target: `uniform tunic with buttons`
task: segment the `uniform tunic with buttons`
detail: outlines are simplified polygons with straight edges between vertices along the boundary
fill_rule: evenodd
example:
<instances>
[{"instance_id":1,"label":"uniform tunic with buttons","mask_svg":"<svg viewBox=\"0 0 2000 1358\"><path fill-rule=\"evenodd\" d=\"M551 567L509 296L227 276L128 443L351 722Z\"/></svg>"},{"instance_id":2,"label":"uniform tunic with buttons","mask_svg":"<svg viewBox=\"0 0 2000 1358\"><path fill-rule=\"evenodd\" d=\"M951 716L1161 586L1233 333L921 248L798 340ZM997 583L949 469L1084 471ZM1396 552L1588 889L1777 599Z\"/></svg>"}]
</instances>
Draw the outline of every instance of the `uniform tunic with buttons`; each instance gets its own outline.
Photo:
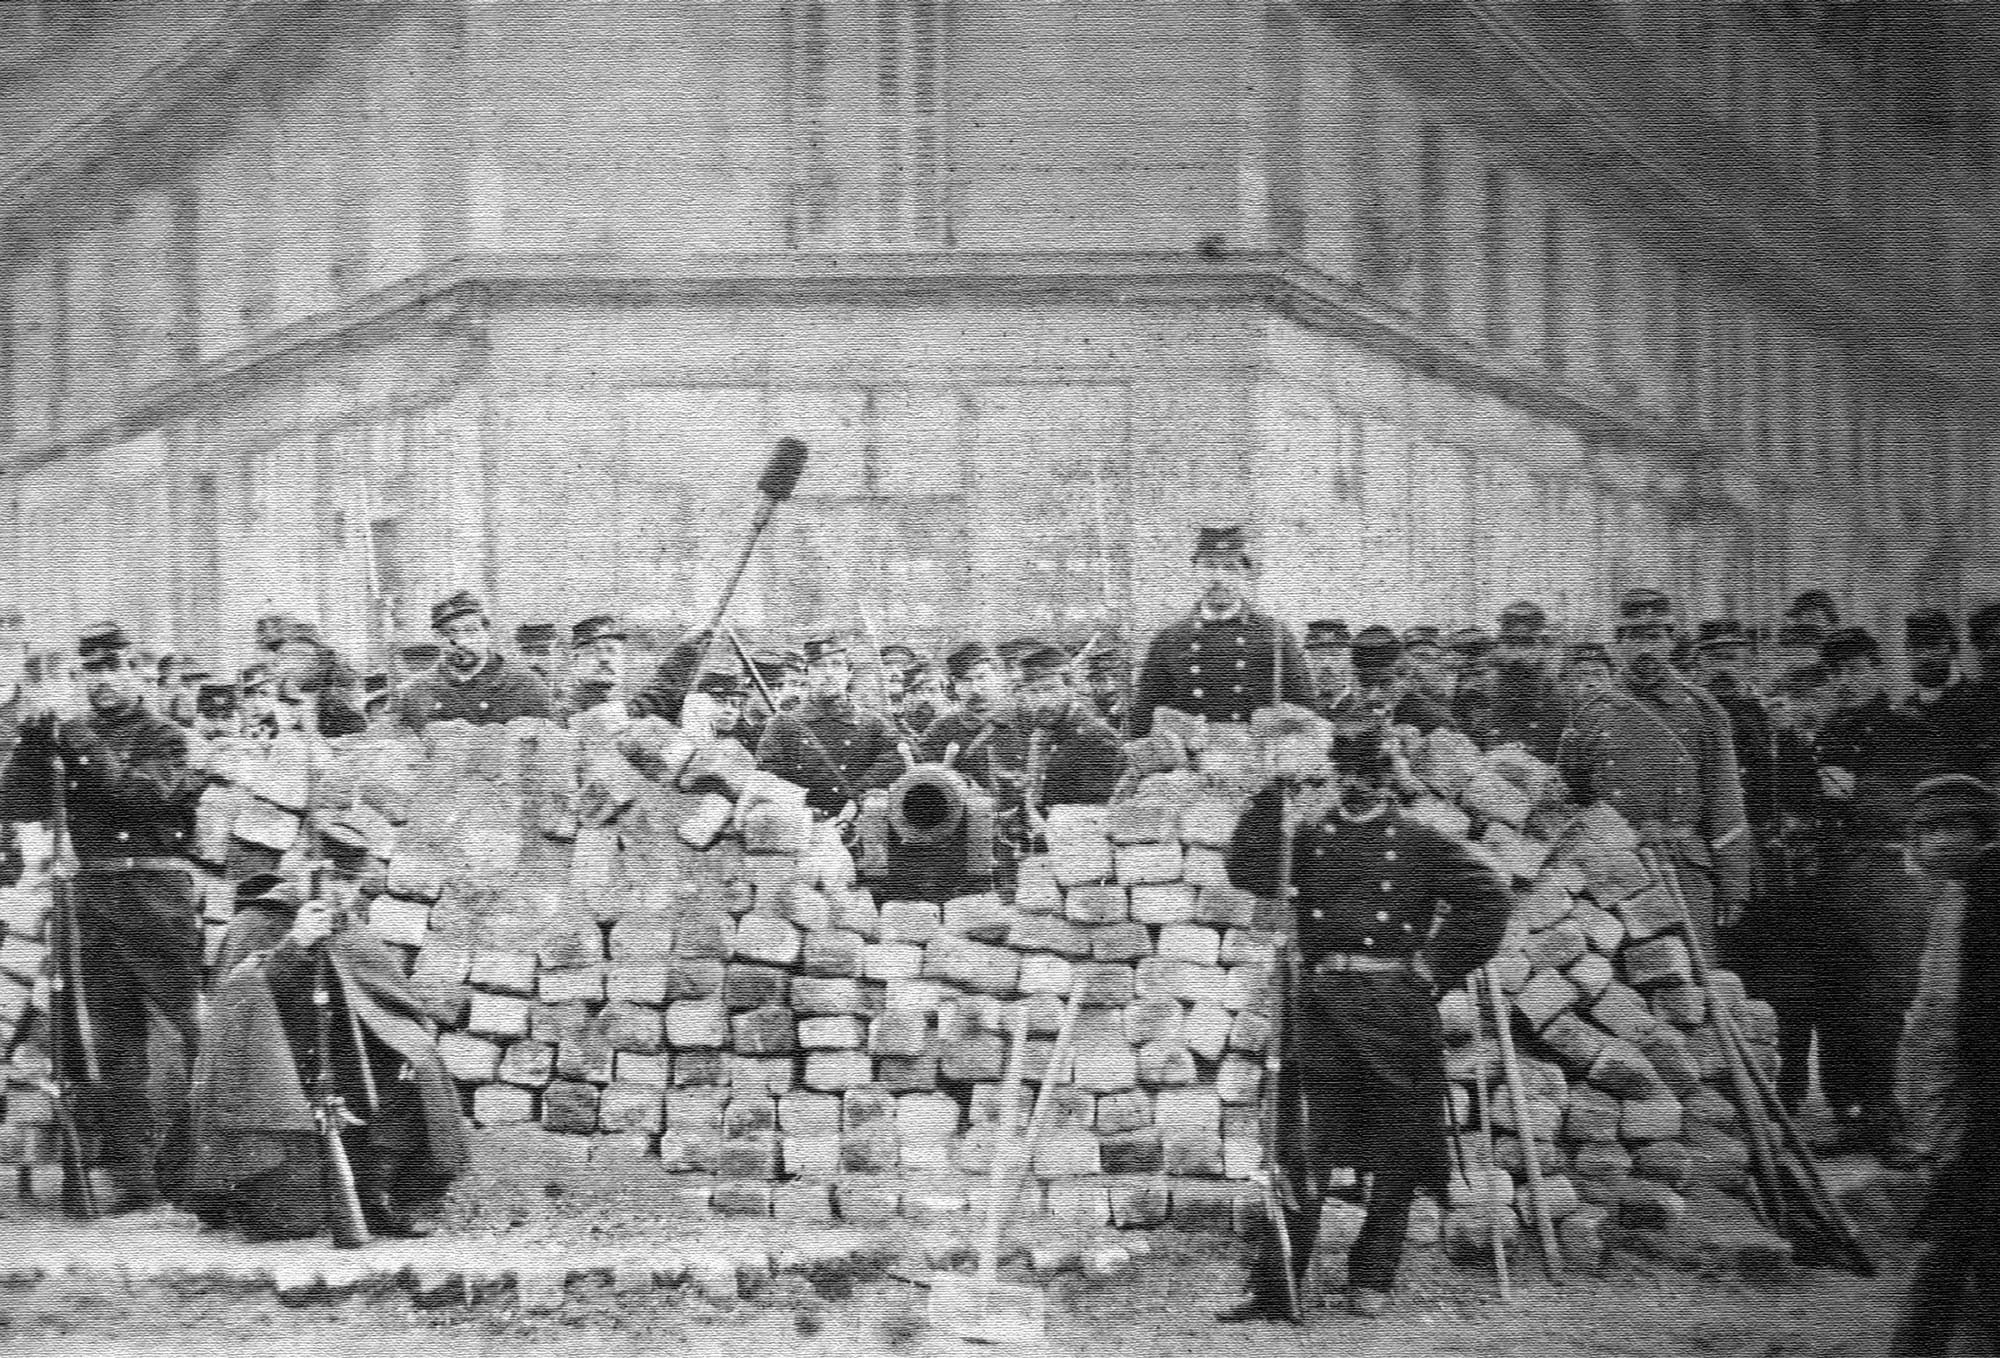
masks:
<instances>
[{"instance_id":1,"label":"uniform tunic with buttons","mask_svg":"<svg viewBox=\"0 0 2000 1358\"><path fill-rule=\"evenodd\" d=\"M1657 850L1673 867L1701 943L1714 954L1716 901L1739 904L1747 899L1754 858L1728 716L1709 694L1672 679L1655 692L1620 686L1595 695L1578 708L1558 747L1557 768L1581 801L1604 801L1628 820L1644 844Z\"/></svg>"},{"instance_id":2,"label":"uniform tunic with buttons","mask_svg":"<svg viewBox=\"0 0 2000 1358\"><path fill-rule=\"evenodd\" d=\"M50 756L60 747L65 769L65 806L72 845L85 870L72 885L84 993L89 1003L103 1078L101 1098L91 1100L86 1117L101 1140L104 1160L125 1191L149 1191L158 1147L149 1087L154 1080L149 1052L148 1012L156 1011L180 1030L191 1056L202 946L192 868L178 866L193 845L195 808L208 779L188 766L188 733L136 703L116 713L94 710L85 718L62 723L53 740L46 726L25 730L0 782L0 814L10 819L41 819L51 813ZM185 1070L172 1077L185 1087Z\"/></svg>"},{"instance_id":3,"label":"uniform tunic with buttons","mask_svg":"<svg viewBox=\"0 0 2000 1358\"><path fill-rule=\"evenodd\" d=\"M888 787L905 768L894 727L877 713L857 708L849 699L810 698L793 711L778 713L768 723L757 749L758 766L807 789L807 804L827 814L837 814L849 800L858 802L864 792Z\"/></svg>"},{"instance_id":4,"label":"uniform tunic with buttons","mask_svg":"<svg viewBox=\"0 0 2000 1358\"><path fill-rule=\"evenodd\" d=\"M1310 709L1316 704L1312 674L1296 638L1270 615L1246 608L1228 619L1212 620L1195 613L1170 624L1153 637L1138 677L1131 703L1131 732L1137 736L1150 735L1155 708L1172 707L1215 722L1247 723L1255 710L1272 704L1274 647L1281 658L1284 701Z\"/></svg>"},{"instance_id":5,"label":"uniform tunic with buttons","mask_svg":"<svg viewBox=\"0 0 2000 1358\"><path fill-rule=\"evenodd\" d=\"M472 675L461 677L441 663L413 678L402 690L396 702L400 722L418 731L432 721L461 720L475 725L502 724L520 717L550 717L554 706L546 680L525 664L495 651Z\"/></svg>"},{"instance_id":6,"label":"uniform tunic with buttons","mask_svg":"<svg viewBox=\"0 0 2000 1358\"><path fill-rule=\"evenodd\" d=\"M1297 1039L1291 1044L1307 1098L1313 1168L1348 1166L1364 1171L1401 1170L1440 1190L1449 1174L1443 1118L1445 1091L1441 1038L1433 986L1408 967L1381 972L1315 972L1315 967L1333 953L1407 962L1420 956L1438 985L1449 989L1492 956L1506 927L1512 896L1498 875L1468 847L1389 808L1362 822L1335 815L1295 835L1293 873L1297 943L1302 977L1295 1013ZM1254 798L1233 839L1227 863L1231 883L1265 897L1275 892L1278 848L1277 794L1269 788Z\"/></svg>"},{"instance_id":7,"label":"uniform tunic with buttons","mask_svg":"<svg viewBox=\"0 0 2000 1358\"><path fill-rule=\"evenodd\" d=\"M1569 704L1555 683L1539 672L1523 677L1501 670L1488 706L1479 712L1475 725L1467 731L1483 751L1514 743L1544 763L1554 764L1564 730L1569 723Z\"/></svg>"}]
</instances>

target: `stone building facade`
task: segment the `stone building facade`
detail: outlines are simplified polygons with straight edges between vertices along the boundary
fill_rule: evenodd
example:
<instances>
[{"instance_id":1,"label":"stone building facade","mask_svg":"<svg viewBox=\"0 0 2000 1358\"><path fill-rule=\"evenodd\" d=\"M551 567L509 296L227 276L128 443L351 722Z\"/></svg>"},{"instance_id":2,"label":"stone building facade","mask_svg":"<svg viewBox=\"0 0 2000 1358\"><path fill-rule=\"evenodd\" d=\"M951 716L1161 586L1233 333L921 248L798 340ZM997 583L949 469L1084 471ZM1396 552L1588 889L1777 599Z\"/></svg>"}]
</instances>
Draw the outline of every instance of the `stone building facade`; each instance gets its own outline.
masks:
<instances>
[{"instance_id":1,"label":"stone building facade","mask_svg":"<svg viewBox=\"0 0 2000 1358\"><path fill-rule=\"evenodd\" d=\"M676 3L22 2L0 10L0 582L49 634L108 613L192 653L223 659L269 607L308 607L357 650L422 625L427 600L458 584L490 592L507 622L612 607L665 622L701 614L731 562L771 440L800 435L816 457L741 598L747 626L794 633L873 610L891 632L1146 629L1179 603L1189 526L1226 517L1257 525L1273 602L1289 615L1458 622L1529 594L1581 629L1628 583L1667 585L1693 613L1767 617L1790 591L1823 584L1878 626L1916 595L1952 607L1999 594L1992 396L1994 23L1975 6L1906 7L1895 31L1840 28L1838 5L1517 5L1488 0L680 0Z\"/></svg>"}]
</instances>

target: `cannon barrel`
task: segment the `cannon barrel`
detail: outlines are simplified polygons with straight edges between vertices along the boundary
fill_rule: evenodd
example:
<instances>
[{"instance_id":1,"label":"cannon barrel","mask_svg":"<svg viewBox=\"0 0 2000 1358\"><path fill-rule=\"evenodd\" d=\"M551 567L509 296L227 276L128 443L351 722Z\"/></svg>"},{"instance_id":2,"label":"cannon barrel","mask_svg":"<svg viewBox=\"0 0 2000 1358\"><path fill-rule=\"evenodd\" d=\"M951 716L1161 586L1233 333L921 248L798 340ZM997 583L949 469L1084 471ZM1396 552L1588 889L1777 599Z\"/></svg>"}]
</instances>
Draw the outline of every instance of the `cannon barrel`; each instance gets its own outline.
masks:
<instances>
[{"instance_id":1,"label":"cannon barrel","mask_svg":"<svg viewBox=\"0 0 2000 1358\"><path fill-rule=\"evenodd\" d=\"M957 834L962 828L973 788L962 775L940 763L925 763L907 770L887 790L889 824L901 842L916 845L941 843Z\"/></svg>"}]
</instances>

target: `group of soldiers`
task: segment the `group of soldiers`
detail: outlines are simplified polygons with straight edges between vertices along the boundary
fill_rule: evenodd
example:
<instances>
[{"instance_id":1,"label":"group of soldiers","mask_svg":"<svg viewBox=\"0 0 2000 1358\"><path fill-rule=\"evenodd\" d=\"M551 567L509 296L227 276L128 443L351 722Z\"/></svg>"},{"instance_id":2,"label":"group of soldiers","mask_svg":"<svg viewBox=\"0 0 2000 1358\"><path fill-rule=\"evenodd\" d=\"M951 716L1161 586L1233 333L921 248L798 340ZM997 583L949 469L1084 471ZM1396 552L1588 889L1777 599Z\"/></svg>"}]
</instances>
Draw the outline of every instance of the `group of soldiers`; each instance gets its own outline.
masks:
<instances>
[{"instance_id":1,"label":"group of soldiers","mask_svg":"<svg viewBox=\"0 0 2000 1358\"><path fill-rule=\"evenodd\" d=\"M1030 848L1048 807L1113 800L1129 782L1128 754L1168 708L1212 724L1247 724L1263 709L1307 710L1331 722L1337 776L1329 784L1252 801L1228 861L1237 884L1267 895L1289 876L1293 911L1317 1179L1344 1164L1369 1184L1368 1223L1349 1263L1355 1308L1373 1314L1388 1302L1412 1193L1443 1178L1443 1134L1428 1112L1442 1079L1433 997L1491 957L1508 916L1508 890L1479 857L1401 813L1413 740L1454 730L1485 751L1513 745L1556 769L1577 800L1614 807L1679 880L1696 942L1735 967L1781 1017L1781 1097L1795 1109L1806 1095L1814 1051L1842 1148L1905 1155L1897 1058L1937 887L1905 855L1919 788L1945 775L1986 786L2000 757L2000 605L1957 622L1932 609L1908 618L1908 676L1891 674L1879 639L1845 624L1824 591L1802 593L1772 630L1716 619L1684 631L1670 597L1652 588L1625 592L1609 640L1558 639L1546 613L1528 600L1503 609L1493 629L1310 622L1301 637L1255 603L1256 571L1241 528L1210 528L1193 543L1191 609L1152 637L1135 667L1118 645L964 641L936 655L839 634L812 637L798 650L750 650L728 625L686 634L649 668L614 615L578 619L560 664L550 626L524 629L506 654L483 601L459 591L431 609L433 641L400 649L393 670L365 675L342 659L308 620L274 615L256 625L256 661L222 680L141 650L111 623L84 636L71 665L26 655L18 616L0 616L0 756L10 748L0 818L42 819L52 758L67 776L83 963L105 1069L104 1153L134 1206L154 1200L161 1156L146 1109L146 1046L130 1015L149 1006L192 1034L201 947L191 882L175 865L187 850L207 739L308 730L324 735L539 716L591 731L659 717L707 738L739 740L826 819L851 825L865 803L918 763L947 764L995 798L1013 844ZM462 1131L420 1094L438 1080L397 979L348 957L352 1009L374 1015L354 1048L406 1097L372 1184L376 1219L399 1230L463 1161ZM263 920L230 955L263 966L267 993L287 994L286 946L300 954L334 934L323 909L277 879L248 882L241 919ZM193 1161L216 1148L195 1125ZM1315 1197L1292 1224L1310 1234Z\"/></svg>"}]
</instances>

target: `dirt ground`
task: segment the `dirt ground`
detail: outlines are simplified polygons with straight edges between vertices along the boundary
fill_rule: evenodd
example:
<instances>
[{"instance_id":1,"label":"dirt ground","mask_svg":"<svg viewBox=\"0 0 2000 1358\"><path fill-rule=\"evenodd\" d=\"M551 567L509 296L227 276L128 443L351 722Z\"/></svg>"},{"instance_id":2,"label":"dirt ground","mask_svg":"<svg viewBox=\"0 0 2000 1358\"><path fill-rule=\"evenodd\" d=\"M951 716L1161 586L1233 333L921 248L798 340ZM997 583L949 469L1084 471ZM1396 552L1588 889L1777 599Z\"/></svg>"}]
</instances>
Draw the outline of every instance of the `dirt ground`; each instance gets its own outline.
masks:
<instances>
[{"instance_id":1,"label":"dirt ground","mask_svg":"<svg viewBox=\"0 0 2000 1358\"><path fill-rule=\"evenodd\" d=\"M1413 1257L1390 1315L1370 1322L1329 1306L1305 1328L1216 1324L1211 1315L1235 1297L1242 1275L1235 1241L1170 1231L1149 1233L1147 1251L1108 1278L1072 1271L1031 1280L1048 1299L1048 1336L1041 1345L1006 1350L969 1346L927 1323L922 1271L905 1268L780 1277L738 1300L717 1303L683 1287L618 1295L609 1285L575 1287L559 1312L528 1314L506 1293L428 1303L393 1285L293 1305L247 1283L123 1284L112 1276L53 1277L0 1290L0 1353L89 1354L363 1355L402 1358L507 1353L575 1355L686 1353L732 1358L831 1358L972 1353L1203 1355L1207 1358L1281 1358L1295 1354L1385 1358L1389 1355L1684 1358L1868 1358L1881 1352L1901 1289L1908 1246L1896 1232L1893 1201L1864 1187L1846 1194L1884 1268L1876 1279L1781 1264L1749 1267L1731 1245L1734 1223L1725 1207L1662 1235L1618 1237L1604 1271L1550 1284L1532 1252L1516 1256L1513 1302L1499 1302L1491 1270L1455 1269L1427 1250ZM558 1248L564 1229L578 1242L645 1239L633 1216L572 1205L512 1227ZM510 1223L492 1227L495 1243L506 1236ZM78 1230L118 1231L115 1223Z\"/></svg>"}]
</instances>

